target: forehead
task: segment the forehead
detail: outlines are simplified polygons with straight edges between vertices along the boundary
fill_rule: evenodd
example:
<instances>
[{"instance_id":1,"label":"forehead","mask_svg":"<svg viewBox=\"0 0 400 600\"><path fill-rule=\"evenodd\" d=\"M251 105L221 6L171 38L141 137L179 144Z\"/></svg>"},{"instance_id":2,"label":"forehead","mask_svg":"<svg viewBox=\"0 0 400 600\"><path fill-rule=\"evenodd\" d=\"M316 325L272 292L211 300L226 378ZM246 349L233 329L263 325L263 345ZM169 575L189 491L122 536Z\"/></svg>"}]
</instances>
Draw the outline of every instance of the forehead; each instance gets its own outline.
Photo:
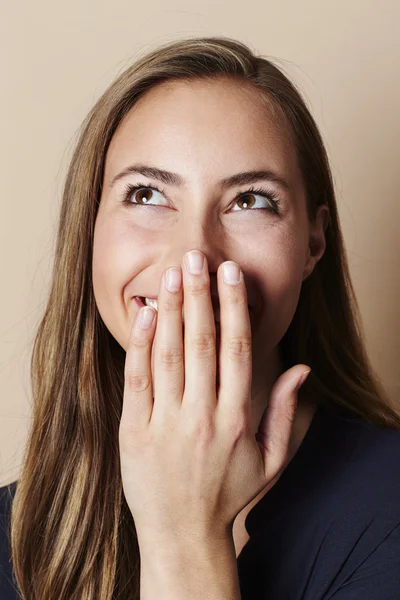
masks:
<instances>
[{"instance_id":1,"label":"forehead","mask_svg":"<svg viewBox=\"0 0 400 600\"><path fill-rule=\"evenodd\" d=\"M119 125L111 141L106 157L105 178L112 178L116 172L136 160L153 164L159 167L179 171L190 180L195 176L211 176L215 172L216 176L229 175L242 168L266 167L277 170L293 181L298 172L296 155L290 128L284 117L259 97L259 92L246 83L224 79L211 80L170 81L157 85L144 94L130 110Z\"/></svg>"}]
</instances>

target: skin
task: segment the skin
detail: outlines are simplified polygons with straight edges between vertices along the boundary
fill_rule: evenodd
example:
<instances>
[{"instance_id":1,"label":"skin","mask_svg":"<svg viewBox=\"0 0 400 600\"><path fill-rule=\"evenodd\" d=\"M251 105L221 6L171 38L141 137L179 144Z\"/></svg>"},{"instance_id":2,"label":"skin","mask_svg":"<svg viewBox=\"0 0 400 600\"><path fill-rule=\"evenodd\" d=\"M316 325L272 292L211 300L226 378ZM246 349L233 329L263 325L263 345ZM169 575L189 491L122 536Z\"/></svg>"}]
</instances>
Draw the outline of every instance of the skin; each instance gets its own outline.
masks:
<instances>
[{"instance_id":1,"label":"skin","mask_svg":"<svg viewBox=\"0 0 400 600\"><path fill-rule=\"evenodd\" d=\"M243 271L243 293L256 307L256 319L251 328L252 355L250 401L251 408L250 429L255 435L278 378L288 383L290 375L284 374L277 346L293 319L303 282L311 273L324 253L328 208L320 205L314 224L308 221L304 187L289 129L283 121L276 122L251 87L221 79L213 82L172 82L150 89L129 112L116 131L107 152L101 198L94 233L93 262L93 288L98 309L107 328L123 348L128 351L133 324L139 310L132 298L136 296L161 296L161 276L169 266L182 267L184 279L189 284L183 261L185 253L193 249L201 250L206 258L207 286L218 290L223 311L221 266L226 261L235 261ZM248 208L233 198L253 186L247 184L221 191L218 181L239 171L271 169L283 175L290 185L289 191L270 181L254 181L253 185L276 193L280 200L280 215L258 208L271 206L269 199L257 194L246 196L257 208ZM264 484L263 490L237 512L237 545L243 542L244 520L248 511L272 486L298 449L314 415L315 405L306 398L300 396L291 432L286 458ZM137 163L150 165L178 173L187 181L184 187L178 188L138 174L130 174L109 187L113 178L128 166ZM163 192L147 190L150 204L159 204L158 208L122 205L121 199L127 183L159 187ZM157 329L149 358L155 393L161 395L162 384L155 381L155 358L160 347L168 338L166 326L159 332L161 310L156 319ZM212 314L210 304L202 303L200 310L189 309L184 302L185 334L190 326L194 329ZM247 323L247 311L237 318ZM299 375L305 370L304 365L290 376ZM140 195L137 191L130 199L137 202Z\"/></svg>"}]
</instances>

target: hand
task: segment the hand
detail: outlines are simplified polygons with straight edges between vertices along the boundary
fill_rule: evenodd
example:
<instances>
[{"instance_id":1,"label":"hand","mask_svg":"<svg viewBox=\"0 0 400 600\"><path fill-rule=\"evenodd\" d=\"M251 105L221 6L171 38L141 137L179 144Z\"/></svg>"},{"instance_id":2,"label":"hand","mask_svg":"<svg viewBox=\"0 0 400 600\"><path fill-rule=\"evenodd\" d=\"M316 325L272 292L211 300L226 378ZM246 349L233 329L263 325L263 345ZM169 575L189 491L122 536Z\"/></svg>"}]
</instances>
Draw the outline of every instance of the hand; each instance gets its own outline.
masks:
<instances>
[{"instance_id":1,"label":"hand","mask_svg":"<svg viewBox=\"0 0 400 600\"><path fill-rule=\"evenodd\" d=\"M220 303L221 343L219 358L220 388L216 393L217 355L214 316L210 294L209 277L206 258L200 254L205 260L200 274L191 274L184 263L176 272L184 282L175 293L166 289L164 271L158 297L158 315L153 308L141 309L133 322L126 356L123 406L119 432L121 470L124 493L135 522L138 537L152 535L188 535L188 531L203 536L228 532L240 511L264 489L284 467L296 408L297 396L296 386L302 374L309 369L306 365L296 365L281 375L273 387L256 438L250 430L252 369L251 330L244 279L241 271L239 284L224 283L222 267L233 262L224 263L218 270L218 291ZM143 310L154 311L154 320L148 329L140 329L138 316ZM184 344L182 332L182 308L184 292ZM154 349L154 374L150 369Z\"/></svg>"}]
</instances>

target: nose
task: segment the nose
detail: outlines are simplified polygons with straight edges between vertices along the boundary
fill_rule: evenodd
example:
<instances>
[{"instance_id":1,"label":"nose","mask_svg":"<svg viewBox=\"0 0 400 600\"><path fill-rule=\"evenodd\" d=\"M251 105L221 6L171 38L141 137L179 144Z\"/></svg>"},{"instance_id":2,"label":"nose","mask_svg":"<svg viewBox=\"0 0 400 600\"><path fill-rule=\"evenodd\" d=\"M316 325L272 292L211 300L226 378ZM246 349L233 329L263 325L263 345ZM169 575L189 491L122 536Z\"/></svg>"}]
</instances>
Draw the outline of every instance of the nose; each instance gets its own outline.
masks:
<instances>
[{"instance_id":1,"label":"nose","mask_svg":"<svg viewBox=\"0 0 400 600\"><path fill-rule=\"evenodd\" d=\"M193 250L198 250L205 256L206 262L206 267L209 273L210 287L210 294L218 301L217 271L220 265L231 258L227 254L226 248L222 247L221 236L218 236L212 227L208 228L206 225L200 226L197 222L197 225L191 226L189 231L185 233L185 239L178 245L172 241L170 246L172 250L168 256L164 257L163 263L166 265L179 265L185 270L184 260L187 253Z\"/></svg>"},{"instance_id":2,"label":"nose","mask_svg":"<svg viewBox=\"0 0 400 600\"><path fill-rule=\"evenodd\" d=\"M165 266L178 265L184 268L184 255L191 250L198 250L202 252L206 259L210 283L210 292L214 307L219 304L217 277L217 271L221 264L229 260L234 260L238 262L237 255L237 242L230 245L215 215L208 209L199 208L210 204L207 202L195 202L196 207L195 212L183 218L179 225L179 231L175 228L168 233L168 246L170 250L167 256L163 257L162 262ZM251 283L251 275L244 273L249 306L254 307L256 303L255 285Z\"/></svg>"}]
</instances>

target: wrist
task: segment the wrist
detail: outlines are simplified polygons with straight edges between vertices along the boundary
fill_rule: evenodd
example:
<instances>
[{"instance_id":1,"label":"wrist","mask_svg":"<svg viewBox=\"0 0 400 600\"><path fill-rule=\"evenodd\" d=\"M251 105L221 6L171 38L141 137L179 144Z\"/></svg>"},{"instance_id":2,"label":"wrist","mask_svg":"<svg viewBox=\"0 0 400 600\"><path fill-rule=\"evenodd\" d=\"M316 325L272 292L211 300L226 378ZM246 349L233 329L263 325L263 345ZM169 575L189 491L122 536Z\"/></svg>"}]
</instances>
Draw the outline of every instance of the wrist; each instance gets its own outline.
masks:
<instances>
[{"instance_id":1,"label":"wrist","mask_svg":"<svg viewBox=\"0 0 400 600\"><path fill-rule=\"evenodd\" d=\"M150 562L154 559L179 561L184 560L188 560L193 557L197 560L203 560L207 562L221 555L222 552L229 557L234 549L234 543L232 530L228 530L221 532L214 530L213 532L195 531L187 529L186 530L162 532L153 531L144 535L144 532L137 531L137 535L140 553L143 560Z\"/></svg>"},{"instance_id":2,"label":"wrist","mask_svg":"<svg viewBox=\"0 0 400 600\"><path fill-rule=\"evenodd\" d=\"M148 538L144 541L143 536L139 541L141 569L140 574L141 600L152 599L156 597L165 600L174 600L187 597L190 590L190 597L196 600L205 597L220 599L235 598L240 598L238 592L239 588L235 548L232 535L218 536L209 535L207 539L203 536L187 531L184 535L176 536L171 535Z\"/></svg>"}]
</instances>

